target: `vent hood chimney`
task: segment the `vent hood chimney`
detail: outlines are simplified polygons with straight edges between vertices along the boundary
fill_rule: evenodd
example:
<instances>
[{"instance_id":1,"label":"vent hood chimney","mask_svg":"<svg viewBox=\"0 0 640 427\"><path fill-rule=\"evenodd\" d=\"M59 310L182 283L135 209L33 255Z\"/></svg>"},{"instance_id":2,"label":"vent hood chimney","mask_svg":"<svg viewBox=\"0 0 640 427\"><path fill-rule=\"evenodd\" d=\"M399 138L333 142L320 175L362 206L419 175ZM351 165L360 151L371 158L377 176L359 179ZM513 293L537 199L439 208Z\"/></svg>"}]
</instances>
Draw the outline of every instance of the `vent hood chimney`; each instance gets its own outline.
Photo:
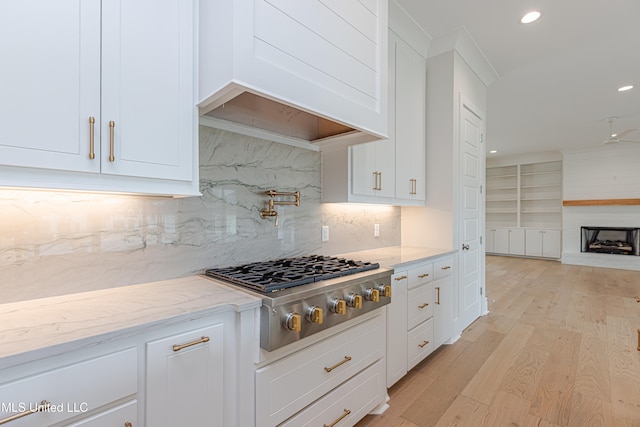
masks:
<instances>
[{"instance_id":1,"label":"vent hood chimney","mask_svg":"<svg viewBox=\"0 0 640 427\"><path fill-rule=\"evenodd\" d=\"M199 110L202 116L233 122L245 127L263 130L323 147L349 145L387 138L387 0L375 0L364 2L337 2L330 7L318 1L294 2L283 0L227 0L215 2L200 0Z\"/></svg>"}]
</instances>

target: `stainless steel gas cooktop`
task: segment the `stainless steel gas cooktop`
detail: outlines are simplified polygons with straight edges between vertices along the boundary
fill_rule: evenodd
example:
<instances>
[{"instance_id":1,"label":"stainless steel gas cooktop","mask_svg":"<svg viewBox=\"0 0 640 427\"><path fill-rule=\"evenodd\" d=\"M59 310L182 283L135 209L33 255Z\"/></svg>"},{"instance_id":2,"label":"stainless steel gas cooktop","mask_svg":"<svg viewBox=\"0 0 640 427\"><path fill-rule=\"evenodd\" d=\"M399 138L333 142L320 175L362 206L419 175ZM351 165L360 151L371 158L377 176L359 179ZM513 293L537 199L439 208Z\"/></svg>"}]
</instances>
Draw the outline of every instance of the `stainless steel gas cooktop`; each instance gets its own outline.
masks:
<instances>
[{"instance_id":1,"label":"stainless steel gas cooktop","mask_svg":"<svg viewBox=\"0 0 640 427\"><path fill-rule=\"evenodd\" d=\"M205 273L208 277L237 286L241 289L262 297L263 304L261 310L261 348L271 351L321 331L388 304L391 300L390 269L381 268L377 263L358 261L319 255L302 256L240 265L232 267L207 269Z\"/></svg>"}]
</instances>

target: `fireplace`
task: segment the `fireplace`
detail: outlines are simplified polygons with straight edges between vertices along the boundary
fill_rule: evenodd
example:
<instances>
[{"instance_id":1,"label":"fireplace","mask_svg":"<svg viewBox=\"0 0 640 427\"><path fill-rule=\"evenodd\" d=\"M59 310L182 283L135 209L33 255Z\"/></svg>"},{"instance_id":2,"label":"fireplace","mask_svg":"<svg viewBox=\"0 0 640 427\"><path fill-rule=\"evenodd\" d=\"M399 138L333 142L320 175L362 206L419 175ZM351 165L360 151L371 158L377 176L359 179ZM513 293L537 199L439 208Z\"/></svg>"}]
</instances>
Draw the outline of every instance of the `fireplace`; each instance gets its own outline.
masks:
<instances>
[{"instance_id":1,"label":"fireplace","mask_svg":"<svg viewBox=\"0 0 640 427\"><path fill-rule=\"evenodd\" d=\"M640 256L640 228L626 227L593 227L581 226L581 252L585 252Z\"/></svg>"}]
</instances>

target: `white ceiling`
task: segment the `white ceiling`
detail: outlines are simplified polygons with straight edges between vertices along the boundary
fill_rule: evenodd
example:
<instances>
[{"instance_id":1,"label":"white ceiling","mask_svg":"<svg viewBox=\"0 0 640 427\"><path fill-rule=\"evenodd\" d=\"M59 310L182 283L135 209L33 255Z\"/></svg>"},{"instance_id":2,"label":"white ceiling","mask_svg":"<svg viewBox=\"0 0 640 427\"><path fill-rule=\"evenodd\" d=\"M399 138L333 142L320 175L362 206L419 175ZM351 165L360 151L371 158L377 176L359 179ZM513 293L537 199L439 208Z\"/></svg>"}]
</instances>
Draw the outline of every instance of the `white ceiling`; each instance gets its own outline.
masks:
<instances>
[{"instance_id":1,"label":"white ceiling","mask_svg":"<svg viewBox=\"0 0 640 427\"><path fill-rule=\"evenodd\" d=\"M499 153L487 156L502 156L600 145L608 135L607 117L616 116L614 130L637 128L628 138L640 139L640 0L397 0L398 4L408 12L434 40L465 27L500 77L488 87L487 118L487 152L493 148ZM542 11L542 17L533 24L524 25L519 22L521 16L533 9ZM635 88L627 92L618 92L617 87L635 83Z\"/></svg>"}]
</instances>

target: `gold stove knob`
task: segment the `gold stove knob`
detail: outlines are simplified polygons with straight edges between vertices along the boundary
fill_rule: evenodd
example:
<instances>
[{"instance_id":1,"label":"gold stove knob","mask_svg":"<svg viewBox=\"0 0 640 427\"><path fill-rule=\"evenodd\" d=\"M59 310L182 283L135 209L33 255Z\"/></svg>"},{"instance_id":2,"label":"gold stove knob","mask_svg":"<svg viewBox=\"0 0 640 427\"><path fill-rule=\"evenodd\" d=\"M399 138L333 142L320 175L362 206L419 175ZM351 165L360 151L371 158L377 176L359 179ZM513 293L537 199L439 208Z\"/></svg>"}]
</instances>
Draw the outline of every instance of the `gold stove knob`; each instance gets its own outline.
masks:
<instances>
[{"instance_id":1,"label":"gold stove knob","mask_svg":"<svg viewBox=\"0 0 640 427\"><path fill-rule=\"evenodd\" d=\"M343 315L346 314L346 301L341 299L335 298L330 301L330 310L334 313Z\"/></svg>"},{"instance_id":2,"label":"gold stove knob","mask_svg":"<svg viewBox=\"0 0 640 427\"><path fill-rule=\"evenodd\" d=\"M362 309L363 305L363 297L360 295L354 293L350 293L352 294L347 295L346 300L348 306L359 309Z\"/></svg>"},{"instance_id":3,"label":"gold stove knob","mask_svg":"<svg viewBox=\"0 0 640 427\"><path fill-rule=\"evenodd\" d=\"M370 301L375 302L379 302L380 298L380 291L377 289L370 288L365 291L365 298Z\"/></svg>"},{"instance_id":4,"label":"gold stove knob","mask_svg":"<svg viewBox=\"0 0 640 427\"><path fill-rule=\"evenodd\" d=\"M289 313L286 318L285 323L285 328L292 331L296 332L300 332L301 330L301 315L296 313Z\"/></svg>"},{"instance_id":5,"label":"gold stove knob","mask_svg":"<svg viewBox=\"0 0 640 427\"><path fill-rule=\"evenodd\" d=\"M322 324L323 322L323 309L315 306L311 306L307 311L307 315L306 316L307 320L313 323Z\"/></svg>"}]
</instances>

